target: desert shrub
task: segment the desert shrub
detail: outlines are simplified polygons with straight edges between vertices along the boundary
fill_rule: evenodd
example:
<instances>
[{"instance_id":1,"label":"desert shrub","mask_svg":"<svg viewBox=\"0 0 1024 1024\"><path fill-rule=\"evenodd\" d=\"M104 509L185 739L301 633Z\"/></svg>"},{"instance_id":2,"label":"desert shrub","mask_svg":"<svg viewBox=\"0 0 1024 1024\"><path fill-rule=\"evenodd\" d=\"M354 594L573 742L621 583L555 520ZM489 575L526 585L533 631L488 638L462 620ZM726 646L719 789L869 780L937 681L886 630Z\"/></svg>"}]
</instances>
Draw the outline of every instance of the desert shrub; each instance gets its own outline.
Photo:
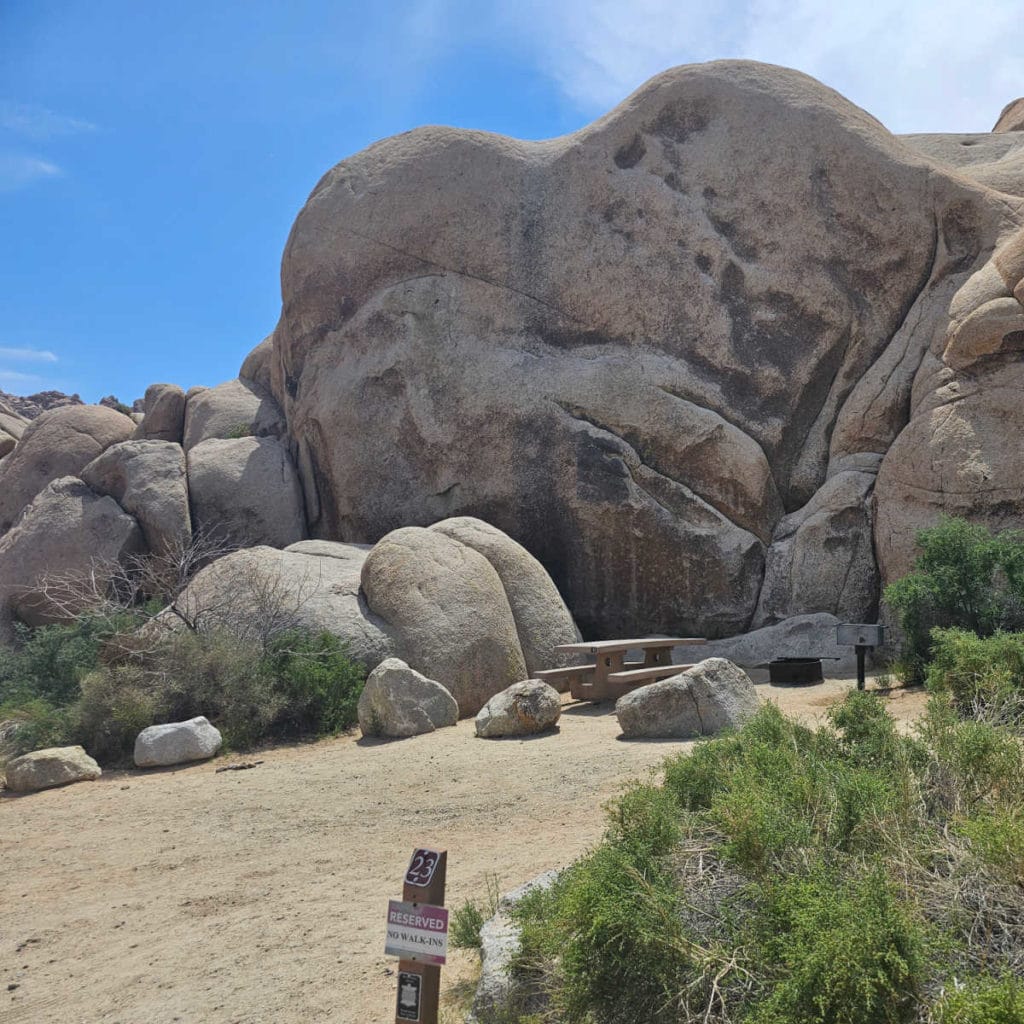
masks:
<instances>
[{"instance_id":1,"label":"desert shrub","mask_svg":"<svg viewBox=\"0 0 1024 1024\"><path fill-rule=\"evenodd\" d=\"M1024 748L1004 727L962 719L936 696L918 736L901 736L877 696L855 692L830 712L828 725L813 731L789 721L773 706L766 706L739 732L696 745L692 753L667 760L663 787L636 784L609 806L609 826L602 845L564 871L550 891L531 893L516 910L523 931L519 968L551 993L550 1017L571 1024L609 1024L621 1021L859 1024L966 1020L961 1004L996 1022L1017 996L1003 981L978 981L984 975L1019 972L1024 964L1024 917L1020 897L1024 866ZM951 970L971 984L953 995L943 985Z\"/></svg>"},{"instance_id":2,"label":"desert shrub","mask_svg":"<svg viewBox=\"0 0 1024 1024\"><path fill-rule=\"evenodd\" d=\"M136 737L141 730L160 720L162 708L158 696L150 686L141 670L134 666L115 666L97 669L82 680L80 698L69 712L69 734L72 741L83 746L100 764L112 764L130 758Z\"/></svg>"},{"instance_id":3,"label":"desert shrub","mask_svg":"<svg viewBox=\"0 0 1024 1024\"><path fill-rule=\"evenodd\" d=\"M897 613L906 638L903 656L904 672L914 681L922 680L932 649L931 631L937 627L959 627L985 637L997 631L1024 628L1024 535L1014 530L994 535L981 526L954 518L943 518L936 527L920 531L916 537L920 552L912 573L886 587L883 598Z\"/></svg>"},{"instance_id":4,"label":"desert shrub","mask_svg":"<svg viewBox=\"0 0 1024 1024\"><path fill-rule=\"evenodd\" d=\"M845 1024L894 1024L912 1019L926 961L926 931L899 897L884 871L878 867L850 877L819 863L802 875L765 882L755 894L758 909L750 927L766 995L755 1007L749 1019L750 1024L789 1024L800 1021Z\"/></svg>"},{"instance_id":5,"label":"desert shrub","mask_svg":"<svg viewBox=\"0 0 1024 1024\"><path fill-rule=\"evenodd\" d=\"M970 839L974 850L986 864L1004 877L1008 883L1024 886L1024 812L1019 808L1008 810L1002 809L977 813L959 823L959 831Z\"/></svg>"},{"instance_id":6,"label":"desert shrub","mask_svg":"<svg viewBox=\"0 0 1024 1024\"><path fill-rule=\"evenodd\" d=\"M1024 980L1006 975L1000 978L982 977L970 979L966 982L950 981L936 1006L932 1018L935 1024L1024 1024Z\"/></svg>"},{"instance_id":7,"label":"desert shrub","mask_svg":"<svg viewBox=\"0 0 1024 1024\"><path fill-rule=\"evenodd\" d=\"M482 943L480 931L486 919L479 904L468 899L452 913L450 929L450 939L454 948L480 948Z\"/></svg>"},{"instance_id":8,"label":"desert shrub","mask_svg":"<svg viewBox=\"0 0 1024 1024\"><path fill-rule=\"evenodd\" d=\"M931 752L925 783L925 796L944 814L952 816L980 806L1011 806L1019 800L1024 787L1024 750L1015 736L1004 728L973 720L962 720L949 705L933 698L919 729Z\"/></svg>"},{"instance_id":9,"label":"desert shrub","mask_svg":"<svg viewBox=\"0 0 1024 1024\"><path fill-rule=\"evenodd\" d=\"M99 618L84 617L68 625L22 631L20 647L0 650L0 720L15 720L19 727L4 745L4 756L14 756L39 747L79 743L103 765L130 760L137 733L149 725L204 715L221 730L226 746L244 750L265 739L334 734L353 725L366 669L347 658L345 645L331 634L293 630L276 635L264 648L223 629L200 633L184 628L154 637L113 631L118 624L137 625L131 615Z\"/></svg>"},{"instance_id":10,"label":"desert shrub","mask_svg":"<svg viewBox=\"0 0 1024 1024\"><path fill-rule=\"evenodd\" d=\"M613 842L601 846L568 873L559 885L558 932L546 937L561 942L559 1007L568 1021L589 1020L592 1013L600 1021L617 1024L637 1021L668 1022L676 1019L675 1006L688 978L688 960L675 889L668 871L639 867L630 851Z\"/></svg>"},{"instance_id":11,"label":"desert shrub","mask_svg":"<svg viewBox=\"0 0 1024 1024\"><path fill-rule=\"evenodd\" d=\"M1010 705L1024 698L1024 633L1010 633L999 631L984 638L961 628L933 629L931 660L927 673L927 682L931 691L949 693L961 714L978 717L990 710Z\"/></svg>"},{"instance_id":12,"label":"desert shrub","mask_svg":"<svg viewBox=\"0 0 1024 1024\"><path fill-rule=\"evenodd\" d=\"M60 708L77 699L81 679L96 667L104 644L116 630L130 623L133 619L126 612L116 624L87 614L68 624L48 625L32 629L18 625L15 647L0 647L0 704L42 699Z\"/></svg>"},{"instance_id":13,"label":"desert shrub","mask_svg":"<svg viewBox=\"0 0 1024 1024\"><path fill-rule=\"evenodd\" d=\"M68 708L57 706L45 699L37 698L8 703L0 706L0 721L16 722L16 728L3 743L0 749L0 761L42 748L67 745L73 741L72 716Z\"/></svg>"},{"instance_id":14,"label":"desert shrub","mask_svg":"<svg viewBox=\"0 0 1024 1024\"><path fill-rule=\"evenodd\" d=\"M347 657L347 645L329 632L313 633L291 630L273 638L269 643L265 663L273 681L273 692L282 701L273 723L273 734L283 737L311 734L321 735L338 733L352 726L357 721L357 707L366 677L365 667Z\"/></svg>"},{"instance_id":15,"label":"desert shrub","mask_svg":"<svg viewBox=\"0 0 1024 1024\"><path fill-rule=\"evenodd\" d=\"M482 946L481 929L486 921L498 912L500 895L497 876L491 875L486 879L486 897L483 901L467 900L452 913L450 932L452 945L456 948L474 948L479 950Z\"/></svg>"},{"instance_id":16,"label":"desert shrub","mask_svg":"<svg viewBox=\"0 0 1024 1024\"><path fill-rule=\"evenodd\" d=\"M635 861L642 862L667 854L679 840L681 832L679 807L671 791L661 787L636 783L629 787L625 793L610 803L607 810L609 822L607 836L611 842L630 851Z\"/></svg>"}]
</instances>

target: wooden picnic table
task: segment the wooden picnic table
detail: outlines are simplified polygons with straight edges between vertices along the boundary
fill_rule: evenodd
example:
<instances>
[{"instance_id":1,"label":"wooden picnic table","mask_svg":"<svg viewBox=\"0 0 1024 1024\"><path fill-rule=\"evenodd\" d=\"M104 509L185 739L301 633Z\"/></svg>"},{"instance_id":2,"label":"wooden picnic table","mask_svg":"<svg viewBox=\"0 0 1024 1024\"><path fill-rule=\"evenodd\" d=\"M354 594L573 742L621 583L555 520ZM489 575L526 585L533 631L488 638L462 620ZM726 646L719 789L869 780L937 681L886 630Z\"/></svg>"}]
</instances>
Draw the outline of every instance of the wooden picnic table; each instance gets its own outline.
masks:
<instances>
[{"instance_id":1,"label":"wooden picnic table","mask_svg":"<svg viewBox=\"0 0 1024 1024\"><path fill-rule=\"evenodd\" d=\"M659 638L650 637L576 643L559 645L554 650L560 653L588 654L594 657L594 663L558 669L545 670L535 673L539 678L551 681L568 680L571 695L576 699L595 701L616 699L634 688L684 671L689 665L672 665L671 652L675 647L705 644L706 639L693 637ZM645 654L642 662L625 662L627 651L641 648Z\"/></svg>"}]
</instances>

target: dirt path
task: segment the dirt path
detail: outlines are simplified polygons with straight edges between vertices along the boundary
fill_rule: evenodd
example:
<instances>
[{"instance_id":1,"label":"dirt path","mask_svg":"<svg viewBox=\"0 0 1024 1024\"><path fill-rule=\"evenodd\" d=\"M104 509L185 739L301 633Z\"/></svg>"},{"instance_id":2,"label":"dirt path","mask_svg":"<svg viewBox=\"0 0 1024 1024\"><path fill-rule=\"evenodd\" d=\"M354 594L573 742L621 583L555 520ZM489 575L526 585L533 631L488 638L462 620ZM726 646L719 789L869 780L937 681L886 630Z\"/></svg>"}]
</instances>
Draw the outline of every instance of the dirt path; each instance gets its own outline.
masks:
<instances>
[{"instance_id":1,"label":"dirt path","mask_svg":"<svg viewBox=\"0 0 1024 1024\"><path fill-rule=\"evenodd\" d=\"M525 740L477 741L470 720L435 734L387 743L340 739L253 755L264 762L253 770L216 773L215 768L240 757L160 773L108 773L99 781L22 797L0 797L0 1023L5 1024L172 1024L313 1024L317 1022L372 1024L393 1021L394 960L382 954L386 900L399 894L399 882L414 845L439 845L449 849L448 906L483 896L491 874L505 891L549 868L565 865L597 840L603 829L601 806L628 781L690 744L676 741L621 742L611 708L568 705L558 733ZM758 686L762 696L812 720L853 683L787 689ZM448 989L472 972L473 956L459 952L442 975ZM923 695L895 693L889 703L904 721L919 712Z\"/></svg>"}]
</instances>

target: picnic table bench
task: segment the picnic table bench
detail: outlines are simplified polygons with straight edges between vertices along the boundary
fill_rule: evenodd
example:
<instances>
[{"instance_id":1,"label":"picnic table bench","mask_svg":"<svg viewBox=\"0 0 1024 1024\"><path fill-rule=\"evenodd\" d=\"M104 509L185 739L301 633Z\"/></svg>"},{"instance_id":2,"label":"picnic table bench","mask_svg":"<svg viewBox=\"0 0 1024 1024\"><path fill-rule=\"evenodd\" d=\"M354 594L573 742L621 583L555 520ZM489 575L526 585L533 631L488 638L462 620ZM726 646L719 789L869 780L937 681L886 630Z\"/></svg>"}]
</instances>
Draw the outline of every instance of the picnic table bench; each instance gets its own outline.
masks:
<instances>
[{"instance_id":1,"label":"picnic table bench","mask_svg":"<svg viewBox=\"0 0 1024 1024\"><path fill-rule=\"evenodd\" d=\"M560 653L586 654L594 657L594 663L540 671L534 674L544 681L568 681L571 695L577 700L600 701L616 699L638 686L675 675L693 666L689 665L672 664L671 657L672 649L679 646L700 645L706 643L705 638L641 638L577 643L559 645L554 650ZM625 662L626 653L634 649L642 649L645 655L642 662Z\"/></svg>"}]
</instances>

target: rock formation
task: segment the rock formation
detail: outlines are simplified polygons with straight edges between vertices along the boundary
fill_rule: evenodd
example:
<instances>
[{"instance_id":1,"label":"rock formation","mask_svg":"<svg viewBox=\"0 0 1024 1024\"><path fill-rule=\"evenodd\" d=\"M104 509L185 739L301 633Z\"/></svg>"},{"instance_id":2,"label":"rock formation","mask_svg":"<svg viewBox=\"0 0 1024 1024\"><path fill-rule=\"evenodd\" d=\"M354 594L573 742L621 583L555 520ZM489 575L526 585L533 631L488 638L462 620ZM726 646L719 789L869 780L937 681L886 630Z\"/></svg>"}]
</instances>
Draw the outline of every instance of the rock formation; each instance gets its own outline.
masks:
<instances>
[{"instance_id":1,"label":"rock formation","mask_svg":"<svg viewBox=\"0 0 1024 1024\"><path fill-rule=\"evenodd\" d=\"M407 528L388 534L375 547L305 540L280 551L263 545L229 554L202 570L177 601L179 614L202 629L221 627L259 639L262 633L287 625L331 632L346 642L349 654L371 670L387 658L399 658L415 672L442 685L457 701L460 717L474 716L490 697L526 677L527 656L538 664L557 664L554 646L579 639L570 613L541 567L515 542L480 521L464 518L437 523L433 529ZM525 592L538 595L529 615L516 613ZM519 574L508 574L513 565L521 566Z\"/></svg>"},{"instance_id":2,"label":"rock formation","mask_svg":"<svg viewBox=\"0 0 1024 1024\"><path fill-rule=\"evenodd\" d=\"M587 634L690 633L723 636L813 611L866 620L876 615L879 585L905 566L915 527L944 509L1024 525L1020 478L1001 439L1019 416L1013 406L1021 314L1012 239L1024 223L1024 140L1013 135L894 137L866 113L803 74L742 61L677 68L657 77L596 123L561 139L532 143L447 128L423 128L377 143L326 173L299 214L284 252L282 320L247 364L250 377L268 360L301 476L313 535L369 543L393 529L465 514L484 519L523 544L548 569ZM974 489L991 470L993 490Z\"/></svg>"},{"instance_id":3,"label":"rock formation","mask_svg":"<svg viewBox=\"0 0 1024 1024\"><path fill-rule=\"evenodd\" d=\"M210 388L151 387L141 424L97 406L52 410L30 423L0 402L0 535L21 528L34 498L57 478L83 475L157 547L176 531L243 533L253 559L282 566L286 577L316 561L341 589L312 603L317 621L338 609L367 656L394 654L452 689L465 716L497 691L556 661L550 640L576 633L562 597L587 635L696 634L717 638L824 616L866 621L877 615L880 587L910 567L916 530L948 511L996 526L1024 526L1024 457L1013 442L1024 424L1024 138L1015 101L990 134L894 136L869 115L805 74L745 61L679 67L656 77L595 124L553 141L523 142L481 132L431 127L384 139L327 172L296 219L283 256L281 321L244 361L238 379ZM120 445L129 441L184 449L185 477L151 501ZM345 559L300 547L308 536L346 548Z\"/></svg>"}]
</instances>

